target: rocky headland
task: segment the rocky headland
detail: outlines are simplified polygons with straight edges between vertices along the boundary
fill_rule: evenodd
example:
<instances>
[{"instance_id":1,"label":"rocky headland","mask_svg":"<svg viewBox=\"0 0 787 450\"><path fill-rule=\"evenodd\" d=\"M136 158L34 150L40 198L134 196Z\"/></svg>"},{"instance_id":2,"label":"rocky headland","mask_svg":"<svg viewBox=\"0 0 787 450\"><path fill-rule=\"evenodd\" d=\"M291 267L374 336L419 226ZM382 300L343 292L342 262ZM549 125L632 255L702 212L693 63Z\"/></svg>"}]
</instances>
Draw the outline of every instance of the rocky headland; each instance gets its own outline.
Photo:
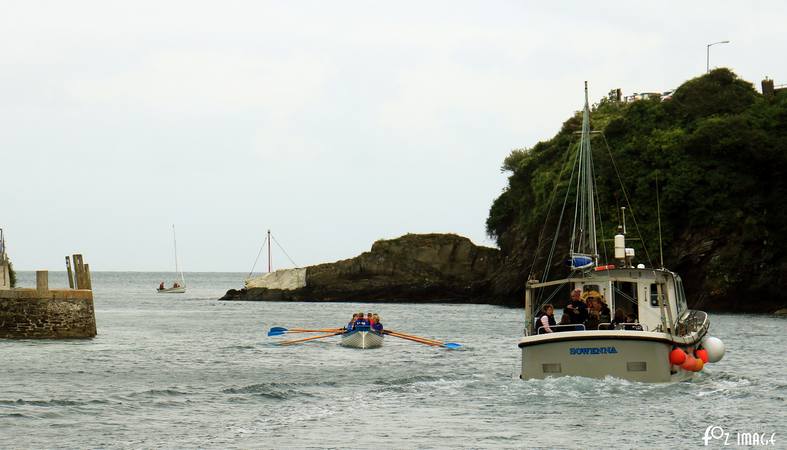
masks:
<instances>
[{"instance_id":1,"label":"rocky headland","mask_svg":"<svg viewBox=\"0 0 787 450\"><path fill-rule=\"evenodd\" d=\"M376 241L369 251L353 258L299 269L289 269L281 270L247 281L247 286L239 290L230 290L220 300L303 301L436 302L471 303L489 303L490 279L501 266L500 250L475 245L469 239L453 234L408 234L398 238Z\"/></svg>"}]
</instances>

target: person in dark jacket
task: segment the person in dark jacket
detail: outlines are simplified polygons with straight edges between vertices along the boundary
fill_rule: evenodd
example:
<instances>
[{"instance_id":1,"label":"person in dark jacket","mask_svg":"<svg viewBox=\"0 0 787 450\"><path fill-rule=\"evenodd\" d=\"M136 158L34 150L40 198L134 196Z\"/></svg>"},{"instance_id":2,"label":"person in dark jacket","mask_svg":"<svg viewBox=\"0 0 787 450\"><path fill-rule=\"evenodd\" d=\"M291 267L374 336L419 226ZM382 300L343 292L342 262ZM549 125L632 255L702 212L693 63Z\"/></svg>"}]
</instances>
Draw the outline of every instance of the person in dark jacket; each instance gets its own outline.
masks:
<instances>
[{"instance_id":1,"label":"person in dark jacket","mask_svg":"<svg viewBox=\"0 0 787 450\"><path fill-rule=\"evenodd\" d=\"M573 324L581 325L584 324L588 317L588 311L586 305L581 298L582 290L576 287L571 293L571 299L565 309L569 313Z\"/></svg>"},{"instance_id":2,"label":"person in dark jacket","mask_svg":"<svg viewBox=\"0 0 787 450\"><path fill-rule=\"evenodd\" d=\"M599 307L599 322L606 324L611 322L612 318L610 309L607 305L603 296L597 297Z\"/></svg>"}]
</instances>

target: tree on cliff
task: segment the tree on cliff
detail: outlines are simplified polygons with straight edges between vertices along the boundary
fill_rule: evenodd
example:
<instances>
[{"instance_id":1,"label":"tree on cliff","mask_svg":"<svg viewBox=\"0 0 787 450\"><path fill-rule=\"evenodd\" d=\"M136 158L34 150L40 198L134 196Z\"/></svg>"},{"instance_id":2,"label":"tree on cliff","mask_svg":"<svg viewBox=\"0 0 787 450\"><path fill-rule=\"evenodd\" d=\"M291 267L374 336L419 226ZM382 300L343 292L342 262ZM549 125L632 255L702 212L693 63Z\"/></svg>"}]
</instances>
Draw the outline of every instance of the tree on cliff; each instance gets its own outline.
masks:
<instances>
[{"instance_id":1,"label":"tree on cliff","mask_svg":"<svg viewBox=\"0 0 787 450\"><path fill-rule=\"evenodd\" d=\"M718 69L682 84L670 100L653 99L624 103L601 100L592 113L592 127L604 133L593 138L593 148L600 205L605 222L598 238L609 240L618 221L618 206L627 206L609 155L613 157L637 217L643 245L638 245L638 258L649 265L658 265L658 239L656 203L657 188L660 199L665 265L684 275L690 299L708 309L770 310L786 302L781 288L787 280L787 234L787 208L783 207L787 193L787 93L782 92L771 98L765 98L728 69ZM528 273L536 251L538 236L546 222L549 234L554 232L555 210L548 216L547 209L553 194L561 201L568 186L567 156L582 122L579 114L567 120L556 136L531 148L514 150L504 161L501 169L511 173L507 187L491 206L486 228L511 262L504 270L517 275L503 278L517 281L497 286L516 296L523 290L523 275ZM561 254L561 243L567 240L559 238L556 256Z\"/></svg>"}]
</instances>

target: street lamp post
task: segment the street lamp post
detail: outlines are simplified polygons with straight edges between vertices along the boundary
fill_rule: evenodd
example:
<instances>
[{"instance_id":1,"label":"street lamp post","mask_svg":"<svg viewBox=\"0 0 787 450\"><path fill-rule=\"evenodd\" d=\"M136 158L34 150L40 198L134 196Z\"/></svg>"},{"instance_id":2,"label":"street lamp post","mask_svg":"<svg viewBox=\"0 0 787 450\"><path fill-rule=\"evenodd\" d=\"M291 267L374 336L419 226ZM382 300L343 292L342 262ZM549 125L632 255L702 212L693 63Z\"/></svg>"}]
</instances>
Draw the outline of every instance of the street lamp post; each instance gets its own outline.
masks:
<instances>
[{"instance_id":1,"label":"street lamp post","mask_svg":"<svg viewBox=\"0 0 787 450\"><path fill-rule=\"evenodd\" d=\"M709 73L709 51L711 46L718 44L723 44L730 43L730 41L726 40L717 42L707 44L706 49L706 73Z\"/></svg>"}]
</instances>

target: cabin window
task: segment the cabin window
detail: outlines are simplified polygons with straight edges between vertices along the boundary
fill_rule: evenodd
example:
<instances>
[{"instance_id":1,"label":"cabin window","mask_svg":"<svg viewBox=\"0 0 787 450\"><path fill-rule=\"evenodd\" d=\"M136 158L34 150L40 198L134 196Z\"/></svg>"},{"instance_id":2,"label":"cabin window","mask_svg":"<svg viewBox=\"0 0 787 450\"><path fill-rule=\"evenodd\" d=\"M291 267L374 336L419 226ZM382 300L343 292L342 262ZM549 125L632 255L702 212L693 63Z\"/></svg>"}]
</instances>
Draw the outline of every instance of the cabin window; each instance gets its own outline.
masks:
<instances>
[{"instance_id":1,"label":"cabin window","mask_svg":"<svg viewBox=\"0 0 787 450\"><path fill-rule=\"evenodd\" d=\"M658 289L656 284L651 284L650 287L650 305L653 307L659 307L659 300ZM663 285L662 286L662 297L665 293L665 289Z\"/></svg>"},{"instance_id":2,"label":"cabin window","mask_svg":"<svg viewBox=\"0 0 787 450\"><path fill-rule=\"evenodd\" d=\"M601 290L599 285L591 285L587 284L589 285L584 285L583 288L584 292L595 291L601 293Z\"/></svg>"},{"instance_id":3,"label":"cabin window","mask_svg":"<svg viewBox=\"0 0 787 450\"><path fill-rule=\"evenodd\" d=\"M622 309L625 314L637 314L638 304L637 283L629 282L623 282L619 281L614 283L614 290L615 296L614 307L617 309Z\"/></svg>"},{"instance_id":4,"label":"cabin window","mask_svg":"<svg viewBox=\"0 0 787 450\"><path fill-rule=\"evenodd\" d=\"M678 308L678 314L682 313L683 311L687 309L687 302L684 291L681 277L676 275L675 280L675 286Z\"/></svg>"}]
</instances>

